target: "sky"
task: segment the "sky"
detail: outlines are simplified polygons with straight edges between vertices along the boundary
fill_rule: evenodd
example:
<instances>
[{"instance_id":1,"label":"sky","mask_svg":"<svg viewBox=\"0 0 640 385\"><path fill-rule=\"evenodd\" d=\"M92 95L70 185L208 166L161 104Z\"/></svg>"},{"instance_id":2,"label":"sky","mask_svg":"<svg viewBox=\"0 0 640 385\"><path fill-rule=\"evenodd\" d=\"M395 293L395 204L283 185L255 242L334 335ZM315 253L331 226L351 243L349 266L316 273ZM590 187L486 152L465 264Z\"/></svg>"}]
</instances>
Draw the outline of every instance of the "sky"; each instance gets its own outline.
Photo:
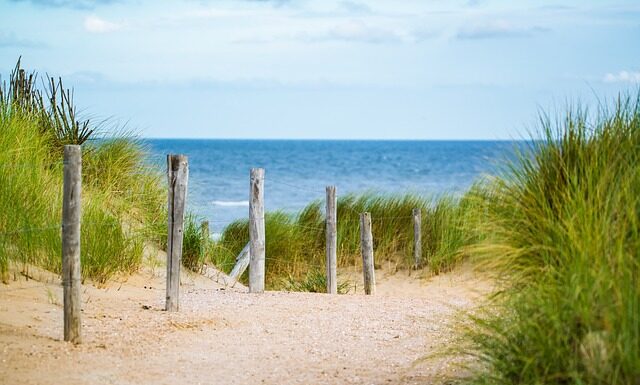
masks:
<instances>
[{"instance_id":1,"label":"sky","mask_svg":"<svg viewBox=\"0 0 640 385\"><path fill-rule=\"evenodd\" d=\"M25 68L61 78L74 89L76 105L88 116L137 131L146 138L381 139L517 139L535 126L540 110L556 114L570 104L581 103L596 107L621 92L636 92L640 86L640 1L606 1L360 0L198 0L169 1L121 0L3 0L0 4L0 73L5 80L20 55Z\"/></svg>"}]
</instances>

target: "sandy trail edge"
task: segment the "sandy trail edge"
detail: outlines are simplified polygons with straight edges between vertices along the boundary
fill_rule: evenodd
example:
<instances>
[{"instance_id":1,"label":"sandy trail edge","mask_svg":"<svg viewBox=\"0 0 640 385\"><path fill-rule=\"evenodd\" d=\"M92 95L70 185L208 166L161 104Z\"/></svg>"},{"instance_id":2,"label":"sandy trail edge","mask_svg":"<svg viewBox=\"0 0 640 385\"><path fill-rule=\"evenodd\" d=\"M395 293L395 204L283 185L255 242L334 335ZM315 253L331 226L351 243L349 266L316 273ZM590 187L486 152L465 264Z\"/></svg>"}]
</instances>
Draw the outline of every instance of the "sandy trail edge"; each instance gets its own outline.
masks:
<instances>
[{"instance_id":1,"label":"sandy trail edge","mask_svg":"<svg viewBox=\"0 0 640 385\"><path fill-rule=\"evenodd\" d=\"M451 328L457 311L472 308L490 289L489 283L475 275L468 266L454 272L419 281L403 272L391 275L376 271L379 283L377 296L350 295L330 296L324 294L269 292L262 295L247 294L245 288L223 289L213 280L193 274L182 276L181 311L177 313L164 313L164 277L156 271L147 270L101 289L88 285L83 288L83 344L76 347L62 341L62 289L57 279L49 277L26 281L22 277L8 285L0 284L0 383L5 384L280 384L338 384L443 383L446 378L459 375L455 357L423 358L449 345L455 337Z\"/></svg>"}]
</instances>

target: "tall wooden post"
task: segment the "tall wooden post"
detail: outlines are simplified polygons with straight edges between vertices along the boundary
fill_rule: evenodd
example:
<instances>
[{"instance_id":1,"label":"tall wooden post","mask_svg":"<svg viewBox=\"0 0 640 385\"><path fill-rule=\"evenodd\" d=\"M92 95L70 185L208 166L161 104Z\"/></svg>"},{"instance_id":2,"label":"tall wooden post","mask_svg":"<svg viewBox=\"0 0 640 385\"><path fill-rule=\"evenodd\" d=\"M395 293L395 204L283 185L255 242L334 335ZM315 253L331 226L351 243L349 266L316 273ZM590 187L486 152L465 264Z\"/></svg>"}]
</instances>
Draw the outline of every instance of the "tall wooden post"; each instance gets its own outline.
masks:
<instances>
[{"instance_id":1,"label":"tall wooden post","mask_svg":"<svg viewBox=\"0 0 640 385\"><path fill-rule=\"evenodd\" d=\"M265 282L265 231L264 208L264 169L260 168L252 168L250 172L250 190L249 213L250 256L249 277L249 293L260 293L264 292Z\"/></svg>"},{"instance_id":2,"label":"tall wooden post","mask_svg":"<svg viewBox=\"0 0 640 385\"><path fill-rule=\"evenodd\" d=\"M179 290L183 240L184 214L186 204L188 177L188 158L184 155L167 155L167 162L168 186L168 228L167 259L166 304L165 309L168 311L179 311Z\"/></svg>"},{"instance_id":3,"label":"tall wooden post","mask_svg":"<svg viewBox=\"0 0 640 385\"><path fill-rule=\"evenodd\" d=\"M62 228L62 273L64 304L64 340L77 344L82 342L81 329L81 300L80 296L81 285L80 244L81 227L80 223L81 217L81 176L82 172L81 149L80 145L64 145L63 197Z\"/></svg>"},{"instance_id":4,"label":"tall wooden post","mask_svg":"<svg viewBox=\"0 0 640 385\"><path fill-rule=\"evenodd\" d=\"M360 214L361 244L361 249L363 261L364 290L366 295L371 295L375 294L375 285L376 287L375 278L374 262L373 245L373 241L371 229L371 218L370 213L366 212Z\"/></svg>"},{"instance_id":5,"label":"tall wooden post","mask_svg":"<svg viewBox=\"0 0 640 385\"><path fill-rule=\"evenodd\" d=\"M326 275L327 293L332 294L337 294L337 213L336 190L336 186L327 186L326 189Z\"/></svg>"},{"instance_id":6,"label":"tall wooden post","mask_svg":"<svg viewBox=\"0 0 640 385\"><path fill-rule=\"evenodd\" d=\"M422 261L422 252L421 229L421 208L414 208L412 213L413 215L414 240L414 246L413 250L414 254L414 265L416 269L420 268Z\"/></svg>"}]
</instances>

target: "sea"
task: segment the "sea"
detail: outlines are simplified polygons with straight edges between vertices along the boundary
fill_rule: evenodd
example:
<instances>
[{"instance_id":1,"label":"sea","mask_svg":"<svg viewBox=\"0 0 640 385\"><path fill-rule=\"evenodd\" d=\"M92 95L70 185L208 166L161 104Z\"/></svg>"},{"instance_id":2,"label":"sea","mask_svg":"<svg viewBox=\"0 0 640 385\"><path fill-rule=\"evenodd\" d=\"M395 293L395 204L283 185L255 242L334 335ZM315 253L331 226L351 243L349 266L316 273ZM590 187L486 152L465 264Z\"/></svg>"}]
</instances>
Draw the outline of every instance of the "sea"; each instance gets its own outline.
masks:
<instances>
[{"instance_id":1,"label":"sea","mask_svg":"<svg viewBox=\"0 0 640 385\"><path fill-rule=\"evenodd\" d=\"M166 169L166 154L184 154L188 156L189 172L187 210L203 220L208 219L213 234L218 234L232 221L248 217L249 172L252 167L265 168L265 209L269 211L282 210L294 214L312 201L325 200L325 186L336 185L338 195L372 192L384 194L416 193L432 198L442 194L461 194L475 181L484 176L498 173L505 160L515 154L518 143L510 141L372 141L338 140L221 140L183 139L146 139L150 154L150 161Z\"/></svg>"}]
</instances>

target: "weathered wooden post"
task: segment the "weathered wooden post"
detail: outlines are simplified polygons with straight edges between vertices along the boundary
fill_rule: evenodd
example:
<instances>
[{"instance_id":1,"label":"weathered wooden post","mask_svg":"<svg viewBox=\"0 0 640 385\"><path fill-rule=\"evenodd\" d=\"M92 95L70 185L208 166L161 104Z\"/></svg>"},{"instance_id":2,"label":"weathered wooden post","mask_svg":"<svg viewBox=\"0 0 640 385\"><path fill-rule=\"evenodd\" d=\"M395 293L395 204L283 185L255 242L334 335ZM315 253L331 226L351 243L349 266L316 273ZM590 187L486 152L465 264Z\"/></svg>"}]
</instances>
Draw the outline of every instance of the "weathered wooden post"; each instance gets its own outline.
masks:
<instances>
[{"instance_id":1,"label":"weathered wooden post","mask_svg":"<svg viewBox=\"0 0 640 385\"><path fill-rule=\"evenodd\" d=\"M327 186L326 189L326 275L327 293L332 294L337 294L337 213L336 190L336 186Z\"/></svg>"},{"instance_id":2,"label":"weathered wooden post","mask_svg":"<svg viewBox=\"0 0 640 385\"><path fill-rule=\"evenodd\" d=\"M250 256L249 277L249 293L260 293L264 292L265 282L265 239L264 200L264 169L260 168L252 168L250 172L250 190L249 213Z\"/></svg>"},{"instance_id":3,"label":"weathered wooden post","mask_svg":"<svg viewBox=\"0 0 640 385\"><path fill-rule=\"evenodd\" d=\"M414 208L412 213L413 215L414 240L414 249L413 247L414 254L415 268L417 269L421 266L422 262L422 252L421 229L421 208Z\"/></svg>"},{"instance_id":4,"label":"weathered wooden post","mask_svg":"<svg viewBox=\"0 0 640 385\"><path fill-rule=\"evenodd\" d=\"M370 213L366 212L360 214L361 244L361 249L363 261L364 290L366 295L371 295L375 294L375 274L374 265L373 242L371 228L371 218Z\"/></svg>"},{"instance_id":5,"label":"weathered wooden post","mask_svg":"<svg viewBox=\"0 0 640 385\"><path fill-rule=\"evenodd\" d=\"M206 220L201 222L201 253L203 258L205 257L208 250L210 238L209 221Z\"/></svg>"},{"instance_id":6,"label":"weathered wooden post","mask_svg":"<svg viewBox=\"0 0 640 385\"><path fill-rule=\"evenodd\" d=\"M179 311L179 292L183 239L184 213L186 204L188 177L188 158L184 155L167 155L167 162L168 186L168 231L167 254L167 269L166 302L165 310L170 311Z\"/></svg>"},{"instance_id":7,"label":"weathered wooden post","mask_svg":"<svg viewBox=\"0 0 640 385\"><path fill-rule=\"evenodd\" d=\"M229 276L231 281L227 284L233 287L249 265L250 260L249 256L250 252L250 242L248 242L241 251L236 258L236 262Z\"/></svg>"},{"instance_id":8,"label":"weathered wooden post","mask_svg":"<svg viewBox=\"0 0 640 385\"><path fill-rule=\"evenodd\" d=\"M82 172L81 149L80 145L64 145L63 195L62 232L62 273L64 304L64 340L77 344L82 342L81 327L81 300L80 296L81 286L80 244L81 227L80 223L81 217L81 176Z\"/></svg>"}]
</instances>

